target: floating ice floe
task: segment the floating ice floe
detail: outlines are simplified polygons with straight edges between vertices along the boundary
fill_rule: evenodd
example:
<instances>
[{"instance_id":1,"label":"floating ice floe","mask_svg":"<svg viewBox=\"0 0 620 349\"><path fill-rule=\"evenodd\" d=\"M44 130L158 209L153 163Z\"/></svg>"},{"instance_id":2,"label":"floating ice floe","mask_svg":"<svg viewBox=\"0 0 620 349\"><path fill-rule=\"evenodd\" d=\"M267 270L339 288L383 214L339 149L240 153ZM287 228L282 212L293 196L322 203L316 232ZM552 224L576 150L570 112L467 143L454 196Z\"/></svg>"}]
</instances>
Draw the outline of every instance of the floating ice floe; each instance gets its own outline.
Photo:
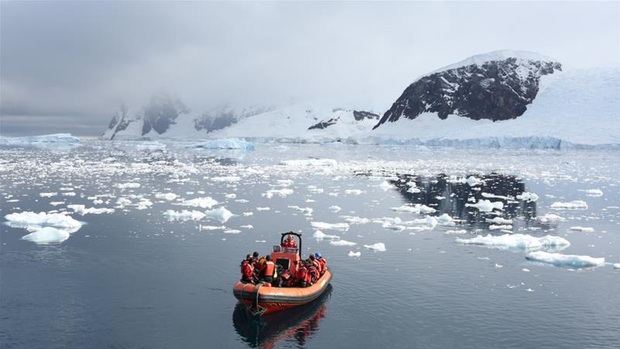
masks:
<instances>
[{"instance_id":1,"label":"floating ice floe","mask_svg":"<svg viewBox=\"0 0 620 349\"><path fill-rule=\"evenodd\" d=\"M613 266L614 269L620 269L620 263L614 263Z\"/></svg>"},{"instance_id":2,"label":"floating ice floe","mask_svg":"<svg viewBox=\"0 0 620 349\"><path fill-rule=\"evenodd\" d=\"M12 227L24 228L49 226L59 228L68 228L79 229L82 225L82 223L65 214L57 213L49 213L43 212L37 213L25 211L25 212L7 214L4 218L8 221L8 225Z\"/></svg>"},{"instance_id":3,"label":"floating ice floe","mask_svg":"<svg viewBox=\"0 0 620 349\"><path fill-rule=\"evenodd\" d=\"M329 244L336 246L353 246L357 243L344 240L333 240L329 242L331 243Z\"/></svg>"},{"instance_id":4,"label":"floating ice floe","mask_svg":"<svg viewBox=\"0 0 620 349\"><path fill-rule=\"evenodd\" d=\"M473 176L471 176L466 179L463 180L463 183L466 183L471 187L483 184L484 182L484 181Z\"/></svg>"},{"instance_id":5,"label":"floating ice floe","mask_svg":"<svg viewBox=\"0 0 620 349\"><path fill-rule=\"evenodd\" d=\"M513 221L512 219L507 219L500 217L496 217L492 219L485 219L486 222L500 225L512 225Z\"/></svg>"},{"instance_id":6,"label":"floating ice floe","mask_svg":"<svg viewBox=\"0 0 620 349\"><path fill-rule=\"evenodd\" d=\"M605 258L596 258L588 256L578 255L566 255L558 253L552 253L541 251L535 251L527 254L525 258L528 260L552 264L556 266L565 267L583 268L603 266L605 263Z\"/></svg>"},{"instance_id":7,"label":"floating ice floe","mask_svg":"<svg viewBox=\"0 0 620 349\"><path fill-rule=\"evenodd\" d=\"M75 204L73 205L69 205L67 206L68 208L73 210L77 213L81 215L92 214L103 214L114 213L115 211L114 209L110 208L86 208L85 205L79 205Z\"/></svg>"},{"instance_id":8,"label":"floating ice floe","mask_svg":"<svg viewBox=\"0 0 620 349\"><path fill-rule=\"evenodd\" d=\"M241 181L241 177L237 176L220 176L218 177L213 177L209 178L210 181L215 182L221 183L222 182L237 182Z\"/></svg>"},{"instance_id":9,"label":"floating ice floe","mask_svg":"<svg viewBox=\"0 0 620 349\"><path fill-rule=\"evenodd\" d=\"M337 223L315 222L311 222L312 227L315 229L334 230L345 231L349 230L350 226L348 223Z\"/></svg>"},{"instance_id":10,"label":"floating ice floe","mask_svg":"<svg viewBox=\"0 0 620 349\"><path fill-rule=\"evenodd\" d=\"M561 221L565 221L566 220L562 217L558 215L550 213L544 215L536 218L539 222L544 223L548 223Z\"/></svg>"},{"instance_id":11,"label":"floating ice floe","mask_svg":"<svg viewBox=\"0 0 620 349\"><path fill-rule=\"evenodd\" d=\"M490 200L480 200L479 202L475 204L471 204L467 203L464 205L467 207L473 207L478 209L479 211L484 212L490 212L495 209L499 210L503 210L503 206L504 206L503 202L499 201L495 202L491 202Z\"/></svg>"},{"instance_id":12,"label":"floating ice floe","mask_svg":"<svg viewBox=\"0 0 620 349\"><path fill-rule=\"evenodd\" d=\"M459 230L448 230L444 232L444 234L451 235L460 235L467 234L468 232L467 230L463 229Z\"/></svg>"},{"instance_id":13,"label":"floating ice floe","mask_svg":"<svg viewBox=\"0 0 620 349\"><path fill-rule=\"evenodd\" d=\"M30 241L39 244L43 244L60 243L66 240L70 237L70 233L66 230L56 228L52 227L42 227L37 229L33 232L22 237L21 239Z\"/></svg>"},{"instance_id":14,"label":"floating ice floe","mask_svg":"<svg viewBox=\"0 0 620 349\"><path fill-rule=\"evenodd\" d=\"M221 223L225 223L233 216L232 212L228 210L224 207L219 207L219 208L205 212L205 215L209 217L217 220Z\"/></svg>"},{"instance_id":15,"label":"floating ice floe","mask_svg":"<svg viewBox=\"0 0 620 349\"><path fill-rule=\"evenodd\" d=\"M349 190L345 190L345 194L350 195L360 195L365 192L359 189L347 189Z\"/></svg>"},{"instance_id":16,"label":"floating ice floe","mask_svg":"<svg viewBox=\"0 0 620 349\"><path fill-rule=\"evenodd\" d=\"M536 194L534 193L524 192L521 194L516 196L517 199L522 200L528 202L536 202L539 198L540 197Z\"/></svg>"},{"instance_id":17,"label":"floating ice floe","mask_svg":"<svg viewBox=\"0 0 620 349\"><path fill-rule=\"evenodd\" d=\"M380 242L372 245L363 245L365 248L377 251L386 251L385 244Z\"/></svg>"},{"instance_id":18,"label":"floating ice floe","mask_svg":"<svg viewBox=\"0 0 620 349\"><path fill-rule=\"evenodd\" d=\"M140 188L140 183L131 182L129 183L119 183L115 185L117 188L122 189L127 189Z\"/></svg>"},{"instance_id":19,"label":"floating ice floe","mask_svg":"<svg viewBox=\"0 0 620 349\"><path fill-rule=\"evenodd\" d=\"M359 257L361 256L361 252L359 251L357 252L349 251L348 256L351 257Z\"/></svg>"},{"instance_id":20,"label":"floating ice floe","mask_svg":"<svg viewBox=\"0 0 620 349\"><path fill-rule=\"evenodd\" d=\"M186 200L180 203L180 205L204 208L210 208L218 204L218 201L217 201L210 197L200 197L202 198L197 198L189 200Z\"/></svg>"},{"instance_id":21,"label":"floating ice floe","mask_svg":"<svg viewBox=\"0 0 620 349\"><path fill-rule=\"evenodd\" d=\"M568 228L572 231L590 232L594 232L594 228L590 227L573 226L573 227Z\"/></svg>"},{"instance_id":22,"label":"floating ice floe","mask_svg":"<svg viewBox=\"0 0 620 349\"><path fill-rule=\"evenodd\" d=\"M337 212L336 213L340 211L341 211L341 207L340 207L336 205L333 205L328 208L333 212Z\"/></svg>"},{"instance_id":23,"label":"floating ice floe","mask_svg":"<svg viewBox=\"0 0 620 349\"><path fill-rule=\"evenodd\" d=\"M556 202L551 205L552 210L553 209L572 209L577 210L588 209L588 207L587 203L581 200L573 200L575 201L567 202Z\"/></svg>"},{"instance_id":24,"label":"floating ice floe","mask_svg":"<svg viewBox=\"0 0 620 349\"><path fill-rule=\"evenodd\" d=\"M80 144L80 139L68 133L56 133L58 134L40 135L36 136L14 137L0 137L0 144L16 145L29 146L49 146L47 145L55 146L72 146Z\"/></svg>"},{"instance_id":25,"label":"floating ice floe","mask_svg":"<svg viewBox=\"0 0 620 349\"><path fill-rule=\"evenodd\" d=\"M304 213L305 216L311 216L313 212L313 209L309 207L300 207L295 205L291 205L287 207L301 212Z\"/></svg>"},{"instance_id":26,"label":"floating ice floe","mask_svg":"<svg viewBox=\"0 0 620 349\"><path fill-rule=\"evenodd\" d=\"M403 205L399 207L395 207L389 208L393 211L398 212L403 212L419 214L427 214L436 212L436 209L420 204L415 204L413 205Z\"/></svg>"},{"instance_id":27,"label":"floating ice floe","mask_svg":"<svg viewBox=\"0 0 620 349\"><path fill-rule=\"evenodd\" d=\"M255 145L253 143L245 141L244 139L237 139L231 138L229 139L221 139L190 144L186 147L191 148L214 149L235 149L246 150L251 151L255 149Z\"/></svg>"},{"instance_id":28,"label":"floating ice floe","mask_svg":"<svg viewBox=\"0 0 620 349\"><path fill-rule=\"evenodd\" d=\"M387 191L395 188L395 186L387 181L383 181L380 185L380 188L385 191Z\"/></svg>"},{"instance_id":29,"label":"floating ice floe","mask_svg":"<svg viewBox=\"0 0 620 349\"><path fill-rule=\"evenodd\" d=\"M580 191L585 193L588 196L595 197L599 197L603 195L603 191L599 189L589 189L585 190L580 190Z\"/></svg>"},{"instance_id":30,"label":"floating ice floe","mask_svg":"<svg viewBox=\"0 0 620 349\"><path fill-rule=\"evenodd\" d=\"M162 214L167 217L169 221L186 221L193 220L195 221L203 219L206 215L205 213L198 211L191 211L187 210L179 211L167 210Z\"/></svg>"},{"instance_id":31,"label":"floating ice floe","mask_svg":"<svg viewBox=\"0 0 620 349\"><path fill-rule=\"evenodd\" d=\"M40 212L41 213L27 212L6 214L7 225L17 228L24 228L32 232L22 237L22 239L34 242L38 244L60 243L69 238L71 234L81 229L82 223L65 214Z\"/></svg>"},{"instance_id":32,"label":"floating ice floe","mask_svg":"<svg viewBox=\"0 0 620 349\"><path fill-rule=\"evenodd\" d=\"M560 251L570 246L570 242L560 237L547 235L539 238L530 235L522 234L507 234L496 236L489 234L485 236L479 236L472 238L456 238L455 242L463 244L480 245L504 250L525 251L551 250L556 251Z\"/></svg>"},{"instance_id":33,"label":"floating ice floe","mask_svg":"<svg viewBox=\"0 0 620 349\"><path fill-rule=\"evenodd\" d=\"M285 188L281 189L275 189L269 190L265 193L262 195L267 198L271 198L275 195L277 195L281 197L285 197L294 193L293 189L288 188Z\"/></svg>"},{"instance_id":34,"label":"floating ice floe","mask_svg":"<svg viewBox=\"0 0 620 349\"><path fill-rule=\"evenodd\" d=\"M325 234L321 231L320 230L316 230L313 235L313 237L320 241L320 240L327 239L340 239L340 236L335 235L331 235Z\"/></svg>"},{"instance_id":35,"label":"floating ice floe","mask_svg":"<svg viewBox=\"0 0 620 349\"><path fill-rule=\"evenodd\" d=\"M155 197L159 199L164 199L168 201L171 201L175 200L178 196L177 194L173 193L157 193L156 195L155 193Z\"/></svg>"},{"instance_id":36,"label":"floating ice floe","mask_svg":"<svg viewBox=\"0 0 620 349\"><path fill-rule=\"evenodd\" d=\"M281 166L282 165L294 167L320 166L331 167L337 167L337 161L333 159L307 159L305 160L286 160L280 161Z\"/></svg>"}]
</instances>

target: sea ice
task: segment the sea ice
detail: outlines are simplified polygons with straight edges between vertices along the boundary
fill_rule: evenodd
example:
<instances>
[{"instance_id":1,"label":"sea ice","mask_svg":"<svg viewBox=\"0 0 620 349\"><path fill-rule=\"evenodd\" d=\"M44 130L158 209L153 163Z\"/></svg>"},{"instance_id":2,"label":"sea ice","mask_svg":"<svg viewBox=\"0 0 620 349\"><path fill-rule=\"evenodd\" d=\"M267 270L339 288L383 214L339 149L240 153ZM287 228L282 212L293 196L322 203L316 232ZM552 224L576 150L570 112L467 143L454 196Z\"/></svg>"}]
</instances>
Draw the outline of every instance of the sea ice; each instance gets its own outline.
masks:
<instances>
[{"instance_id":1,"label":"sea ice","mask_svg":"<svg viewBox=\"0 0 620 349\"><path fill-rule=\"evenodd\" d=\"M589 227L574 226L569 228L572 231L591 232L593 232L595 228Z\"/></svg>"},{"instance_id":2,"label":"sea ice","mask_svg":"<svg viewBox=\"0 0 620 349\"><path fill-rule=\"evenodd\" d=\"M167 216L169 221L183 221L194 220L194 221L203 219L206 215L205 213L198 211L191 211L187 210L179 211L168 210L163 213L166 218Z\"/></svg>"},{"instance_id":3,"label":"sea ice","mask_svg":"<svg viewBox=\"0 0 620 349\"><path fill-rule=\"evenodd\" d=\"M349 224L345 223L337 223L315 222L311 222L312 227L315 229L334 230L345 231L349 230L350 226Z\"/></svg>"},{"instance_id":4,"label":"sea ice","mask_svg":"<svg viewBox=\"0 0 620 349\"><path fill-rule=\"evenodd\" d=\"M535 251L527 254L525 258L528 260L547 263L562 267L573 267L578 268L597 267L605 264L605 257L597 258L580 255L566 255L558 253L552 253L541 251Z\"/></svg>"},{"instance_id":5,"label":"sea ice","mask_svg":"<svg viewBox=\"0 0 620 349\"><path fill-rule=\"evenodd\" d=\"M494 209L503 210L503 202L499 201L495 202L491 202L490 200L480 200L477 204L472 204L466 203L465 206L470 207L474 207L478 209L479 211L484 212L490 212Z\"/></svg>"},{"instance_id":6,"label":"sea ice","mask_svg":"<svg viewBox=\"0 0 620 349\"><path fill-rule=\"evenodd\" d=\"M321 231L320 230L316 230L312 236L318 240L329 239L340 239L340 236L335 235L331 235L325 234Z\"/></svg>"},{"instance_id":7,"label":"sea ice","mask_svg":"<svg viewBox=\"0 0 620 349\"><path fill-rule=\"evenodd\" d=\"M576 210L583 209L588 209L588 205L584 201L580 200L573 200L575 201L567 202L556 202L551 205L552 210L553 209L572 209Z\"/></svg>"},{"instance_id":8,"label":"sea ice","mask_svg":"<svg viewBox=\"0 0 620 349\"><path fill-rule=\"evenodd\" d=\"M380 242L372 245L363 245L365 248L377 251L386 251L385 244Z\"/></svg>"},{"instance_id":9,"label":"sea ice","mask_svg":"<svg viewBox=\"0 0 620 349\"><path fill-rule=\"evenodd\" d=\"M232 212L231 212L224 207L219 207L219 208L205 212L205 215L212 218L217 220L221 223L225 223L233 216Z\"/></svg>"},{"instance_id":10,"label":"sea ice","mask_svg":"<svg viewBox=\"0 0 620 349\"><path fill-rule=\"evenodd\" d=\"M92 214L99 214L114 213L115 211L114 209L110 208L86 208L85 205L79 205L75 204L73 205L69 205L67 206L68 208L73 210L77 213L81 215Z\"/></svg>"},{"instance_id":11,"label":"sea ice","mask_svg":"<svg viewBox=\"0 0 620 349\"><path fill-rule=\"evenodd\" d=\"M333 159L309 159L305 160L284 160L279 163L282 165L294 167L320 166L331 167L337 167L337 161Z\"/></svg>"},{"instance_id":12,"label":"sea ice","mask_svg":"<svg viewBox=\"0 0 620 349\"><path fill-rule=\"evenodd\" d=\"M349 251L348 256L351 257L359 257L361 256L361 252L359 251L357 252Z\"/></svg>"},{"instance_id":13,"label":"sea ice","mask_svg":"<svg viewBox=\"0 0 620 349\"><path fill-rule=\"evenodd\" d=\"M48 226L59 228L68 228L79 229L82 225L82 223L65 214L59 213L49 213L43 212L37 213L25 211L25 212L7 214L5 218L10 226L14 227L29 228L27 227L37 226L41 227Z\"/></svg>"},{"instance_id":14,"label":"sea ice","mask_svg":"<svg viewBox=\"0 0 620 349\"><path fill-rule=\"evenodd\" d=\"M503 250L532 251L545 250L552 250L559 251L564 249L570 245L570 242L560 237L547 235L539 238L530 235L522 234L506 234L499 236L494 236L489 234L485 236L479 236L472 238L456 238L456 243L479 245L491 247Z\"/></svg>"},{"instance_id":15,"label":"sea ice","mask_svg":"<svg viewBox=\"0 0 620 349\"><path fill-rule=\"evenodd\" d=\"M586 193L585 194L588 196L595 197L599 197L603 195L603 191L600 189L588 189L586 190L579 190Z\"/></svg>"},{"instance_id":16,"label":"sea ice","mask_svg":"<svg viewBox=\"0 0 620 349\"><path fill-rule=\"evenodd\" d=\"M564 221L565 219L558 215L550 213L537 217L537 220L542 223L547 223L560 221Z\"/></svg>"},{"instance_id":17,"label":"sea ice","mask_svg":"<svg viewBox=\"0 0 620 349\"><path fill-rule=\"evenodd\" d=\"M281 197L285 197L289 195L291 195L295 192L292 189L288 188L285 188L281 189L275 189L269 190L265 193L262 195L267 198L271 198L275 195L277 195Z\"/></svg>"},{"instance_id":18,"label":"sea ice","mask_svg":"<svg viewBox=\"0 0 620 349\"><path fill-rule=\"evenodd\" d=\"M49 227L42 227L29 234L25 235L20 239L31 241L40 244L60 243L66 240L70 237L70 233L68 231L48 226Z\"/></svg>"},{"instance_id":19,"label":"sea ice","mask_svg":"<svg viewBox=\"0 0 620 349\"><path fill-rule=\"evenodd\" d=\"M218 201L217 201L210 197L200 197L202 198L197 198L183 201L183 202L179 204L185 206L190 206L204 208L210 208L218 204Z\"/></svg>"},{"instance_id":20,"label":"sea ice","mask_svg":"<svg viewBox=\"0 0 620 349\"><path fill-rule=\"evenodd\" d=\"M219 139L215 140L196 143L191 144L186 147L191 148L216 149L237 149L251 151L255 149L255 147L253 143L245 141L244 139L226 138L228 139Z\"/></svg>"},{"instance_id":21,"label":"sea ice","mask_svg":"<svg viewBox=\"0 0 620 349\"><path fill-rule=\"evenodd\" d=\"M355 244L357 243L344 240L334 240L330 241L330 244L336 246L350 246L357 245Z\"/></svg>"},{"instance_id":22,"label":"sea ice","mask_svg":"<svg viewBox=\"0 0 620 349\"><path fill-rule=\"evenodd\" d=\"M516 196L516 198L524 201L531 202L536 202L539 198L540 197L536 194L534 193L524 192L521 194Z\"/></svg>"}]
</instances>

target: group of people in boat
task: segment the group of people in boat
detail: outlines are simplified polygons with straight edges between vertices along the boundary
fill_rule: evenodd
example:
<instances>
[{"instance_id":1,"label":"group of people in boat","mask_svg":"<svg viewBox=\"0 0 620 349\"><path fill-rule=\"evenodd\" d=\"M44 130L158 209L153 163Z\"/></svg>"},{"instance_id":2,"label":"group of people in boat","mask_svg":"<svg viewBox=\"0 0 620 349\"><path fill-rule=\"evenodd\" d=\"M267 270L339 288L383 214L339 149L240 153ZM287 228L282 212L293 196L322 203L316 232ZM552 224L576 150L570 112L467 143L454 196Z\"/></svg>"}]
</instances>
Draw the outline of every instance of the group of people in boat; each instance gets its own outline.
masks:
<instances>
[{"instance_id":1,"label":"group of people in boat","mask_svg":"<svg viewBox=\"0 0 620 349\"><path fill-rule=\"evenodd\" d=\"M248 254L245 259L241 262L241 282L256 284L260 283L280 287L308 287L313 285L324 274L327 269L327 262L319 252L310 255L306 260L294 261L290 269L285 269L280 265L276 265L269 254L265 256L259 257L258 251L252 254ZM293 236L289 235L280 245L283 251L297 251L297 245Z\"/></svg>"}]
</instances>

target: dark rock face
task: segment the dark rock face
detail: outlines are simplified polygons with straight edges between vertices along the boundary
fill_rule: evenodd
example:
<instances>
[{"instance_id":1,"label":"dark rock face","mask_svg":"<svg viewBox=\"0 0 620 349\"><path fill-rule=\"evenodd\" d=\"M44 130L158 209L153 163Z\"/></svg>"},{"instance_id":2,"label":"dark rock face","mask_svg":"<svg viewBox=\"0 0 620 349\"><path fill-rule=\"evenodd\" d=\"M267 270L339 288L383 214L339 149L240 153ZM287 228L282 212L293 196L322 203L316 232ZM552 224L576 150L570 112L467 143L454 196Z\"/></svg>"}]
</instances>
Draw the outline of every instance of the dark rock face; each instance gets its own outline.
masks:
<instances>
[{"instance_id":1,"label":"dark rock face","mask_svg":"<svg viewBox=\"0 0 620 349\"><path fill-rule=\"evenodd\" d=\"M189 109L177 98L173 98L164 94L152 96L150 103L145 107L143 120L144 120L142 131L143 136L149 133L151 129L160 134L164 133L168 129L171 124L175 123L176 118L180 115L189 113Z\"/></svg>"},{"instance_id":2,"label":"dark rock face","mask_svg":"<svg viewBox=\"0 0 620 349\"><path fill-rule=\"evenodd\" d=\"M522 115L538 93L540 77L544 75L551 74L557 70L561 71L561 64L557 62L533 60L523 60L511 57L503 60L489 61L479 65L474 64L431 74L421 78L407 87L403 93L383 116L374 129L386 122L393 122L402 117L414 119L424 112L436 113L442 119L446 119L451 114L469 118L474 120L487 119L495 121L514 119Z\"/></svg>"},{"instance_id":3,"label":"dark rock face","mask_svg":"<svg viewBox=\"0 0 620 349\"><path fill-rule=\"evenodd\" d=\"M366 119L376 119L378 120L380 116L371 112L353 110L353 116L356 121L362 121ZM338 123L340 116L332 118L326 121L322 121L316 124L309 127L308 130L323 129Z\"/></svg>"}]
</instances>

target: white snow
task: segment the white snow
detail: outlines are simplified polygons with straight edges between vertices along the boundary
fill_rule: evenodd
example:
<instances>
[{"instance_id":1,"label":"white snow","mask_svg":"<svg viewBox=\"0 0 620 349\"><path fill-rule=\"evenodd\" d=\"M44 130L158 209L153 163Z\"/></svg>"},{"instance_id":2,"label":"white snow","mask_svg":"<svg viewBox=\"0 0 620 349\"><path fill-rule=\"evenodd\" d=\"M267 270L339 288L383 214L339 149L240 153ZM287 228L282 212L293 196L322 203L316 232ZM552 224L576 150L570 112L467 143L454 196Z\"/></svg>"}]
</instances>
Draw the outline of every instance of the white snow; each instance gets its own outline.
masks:
<instances>
[{"instance_id":1,"label":"white snow","mask_svg":"<svg viewBox=\"0 0 620 349\"><path fill-rule=\"evenodd\" d=\"M532 261L542 262L552 264L556 266L565 267L583 268L603 266L605 263L605 258L596 258L588 256L578 255L566 255L558 253L552 253L541 251L535 251L527 254L525 258Z\"/></svg>"},{"instance_id":2,"label":"white snow","mask_svg":"<svg viewBox=\"0 0 620 349\"><path fill-rule=\"evenodd\" d=\"M525 234L507 234L496 236L489 234L485 236L480 235L473 238L456 238L456 243L478 245L486 246L503 250L533 251L542 250L554 250L558 251L567 248L570 244L570 242L560 237L547 235L539 238Z\"/></svg>"}]
</instances>

